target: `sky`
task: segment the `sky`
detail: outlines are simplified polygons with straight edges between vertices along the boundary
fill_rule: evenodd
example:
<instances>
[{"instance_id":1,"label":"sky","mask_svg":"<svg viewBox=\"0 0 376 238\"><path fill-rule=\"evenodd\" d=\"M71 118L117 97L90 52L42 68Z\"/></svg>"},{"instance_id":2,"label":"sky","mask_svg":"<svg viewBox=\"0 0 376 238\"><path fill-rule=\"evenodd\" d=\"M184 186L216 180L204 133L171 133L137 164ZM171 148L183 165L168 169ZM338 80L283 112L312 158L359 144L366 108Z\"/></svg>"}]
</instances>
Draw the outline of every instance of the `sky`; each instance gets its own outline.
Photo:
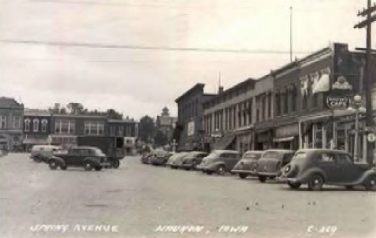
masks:
<instances>
[{"instance_id":1,"label":"sky","mask_svg":"<svg viewBox=\"0 0 376 238\"><path fill-rule=\"evenodd\" d=\"M192 0L0 0L0 96L13 97L26 105L24 107L46 109L56 103L67 104L71 102L81 102L86 108L102 110L113 108L137 120L144 115L157 116L164 106L168 107L172 115L176 115L177 107L174 100L198 82L204 83L206 93L216 93L219 82L226 89L248 78L258 78L290 62L290 6L292 6L293 57L299 58L325 47L334 42L348 43L350 48L365 47L365 31L352 28L362 19L357 16L358 11L365 7L366 0Z\"/></svg>"}]
</instances>

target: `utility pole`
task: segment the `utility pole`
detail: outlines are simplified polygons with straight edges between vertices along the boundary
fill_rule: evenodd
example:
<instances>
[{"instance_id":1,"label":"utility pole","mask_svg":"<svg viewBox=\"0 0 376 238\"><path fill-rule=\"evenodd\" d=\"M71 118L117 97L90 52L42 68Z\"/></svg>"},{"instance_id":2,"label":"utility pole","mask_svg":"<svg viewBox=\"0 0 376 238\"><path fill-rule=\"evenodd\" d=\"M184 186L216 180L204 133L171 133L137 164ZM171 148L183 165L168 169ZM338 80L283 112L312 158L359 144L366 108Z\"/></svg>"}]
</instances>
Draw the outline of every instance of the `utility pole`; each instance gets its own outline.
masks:
<instances>
[{"instance_id":1,"label":"utility pole","mask_svg":"<svg viewBox=\"0 0 376 238\"><path fill-rule=\"evenodd\" d=\"M373 81L371 71L371 42L372 44L371 38L371 34L372 24L376 19L376 14L372 14L376 9L376 5L371 6L371 0L367 0L367 8L362 10L363 11L358 12L358 16L366 17L367 18L353 27L356 28L366 28L366 59L364 85L365 90L366 108L366 127L373 129L374 125L373 115L372 98L372 94L371 96L372 91ZM367 143L367 162L369 165L373 165L373 157L374 143Z\"/></svg>"},{"instance_id":2,"label":"utility pole","mask_svg":"<svg viewBox=\"0 0 376 238\"><path fill-rule=\"evenodd\" d=\"M293 24L292 25L293 17L293 8L294 7L290 6L290 62L294 61L293 60L293 52L292 54L293 48L293 26L292 28Z\"/></svg>"}]
</instances>

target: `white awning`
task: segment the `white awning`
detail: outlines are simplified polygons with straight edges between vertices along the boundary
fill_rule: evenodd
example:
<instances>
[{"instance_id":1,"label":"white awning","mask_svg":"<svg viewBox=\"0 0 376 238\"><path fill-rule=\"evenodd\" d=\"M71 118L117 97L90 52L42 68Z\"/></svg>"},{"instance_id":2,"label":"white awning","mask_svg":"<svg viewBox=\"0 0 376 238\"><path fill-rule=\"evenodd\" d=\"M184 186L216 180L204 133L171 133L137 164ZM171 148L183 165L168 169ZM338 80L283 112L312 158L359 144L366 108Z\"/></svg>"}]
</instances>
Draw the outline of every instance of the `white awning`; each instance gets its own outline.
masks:
<instances>
[{"instance_id":1,"label":"white awning","mask_svg":"<svg viewBox=\"0 0 376 238\"><path fill-rule=\"evenodd\" d=\"M273 138L273 142L290 142L290 141L294 140L294 138L292 135L291 137L277 138Z\"/></svg>"}]
</instances>

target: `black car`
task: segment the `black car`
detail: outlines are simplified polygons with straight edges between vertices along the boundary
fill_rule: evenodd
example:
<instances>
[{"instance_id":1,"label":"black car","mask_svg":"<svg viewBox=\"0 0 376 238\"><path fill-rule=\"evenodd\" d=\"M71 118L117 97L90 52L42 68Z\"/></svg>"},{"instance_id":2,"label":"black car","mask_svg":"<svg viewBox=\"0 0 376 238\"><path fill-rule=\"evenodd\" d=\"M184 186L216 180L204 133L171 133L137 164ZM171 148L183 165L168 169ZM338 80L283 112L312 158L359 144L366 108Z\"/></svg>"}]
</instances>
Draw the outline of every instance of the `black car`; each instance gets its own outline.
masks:
<instances>
[{"instance_id":1,"label":"black car","mask_svg":"<svg viewBox=\"0 0 376 238\"><path fill-rule=\"evenodd\" d=\"M291 162L282 169L282 174L279 179L282 181L286 181L291 188L295 189L299 188L302 184L307 184L309 190L321 190L323 185L326 184L344 186L348 189L352 189L355 185L363 185L368 190L375 189L376 183L376 171L365 164L355 164L349 154L344 151L324 149L304 149L296 152Z\"/></svg>"},{"instance_id":2,"label":"black car","mask_svg":"<svg viewBox=\"0 0 376 238\"><path fill-rule=\"evenodd\" d=\"M240 155L238 151L232 150L213 150L208 156L203 159L201 163L196 168L210 175L211 174L215 172L220 175L224 175L228 172L230 172L235 165L240 159Z\"/></svg>"},{"instance_id":3,"label":"black car","mask_svg":"<svg viewBox=\"0 0 376 238\"><path fill-rule=\"evenodd\" d=\"M265 182L267 178L273 179L279 176L281 172L280 171L282 167L289 163L294 155L295 151L291 150L274 149L270 149L265 151L260 159L258 160L257 175L260 182Z\"/></svg>"},{"instance_id":4,"label":"black car","mask_svg":"<svg viewBox=\"0 0 376 238\"><path fill-rule=\"evenodd\" d=\"M263 151L249 151L245 152L242 158L234 167L231 172L235 174L238 174L240 178L244 179L248 176L257 176L257 173L258 161L261 157L263 153Z\"/></svg>"},{"instance_id":5,"label":"black car","mask_svg":"<svg viewBox=\"0 0 376 238\"><path fill-rule=\"evenodd\" d=\"M84 167L88 171L94 169L98 171L104 167L108 167L112 164L107 160L106 156L99 148L86 146L77 146L67 149L69 150L56 152L46 161L49 165L49 166L53 171L59 167L63 170L70 166L75 167Z\"/></svg>"},{"instance_id":6,"label":"black car","mask_svg":"<svg viewBox=\"0 0 376 238\"><path fill-rule=\"evenodd\" d=\"M187 170L194 169L196 169L197 165L201 163L203 158L207 156L208 155L206 152L198 151L193 151L189 153L182 159L180 167L181 167Z\"/></svg>"}]
</instances>

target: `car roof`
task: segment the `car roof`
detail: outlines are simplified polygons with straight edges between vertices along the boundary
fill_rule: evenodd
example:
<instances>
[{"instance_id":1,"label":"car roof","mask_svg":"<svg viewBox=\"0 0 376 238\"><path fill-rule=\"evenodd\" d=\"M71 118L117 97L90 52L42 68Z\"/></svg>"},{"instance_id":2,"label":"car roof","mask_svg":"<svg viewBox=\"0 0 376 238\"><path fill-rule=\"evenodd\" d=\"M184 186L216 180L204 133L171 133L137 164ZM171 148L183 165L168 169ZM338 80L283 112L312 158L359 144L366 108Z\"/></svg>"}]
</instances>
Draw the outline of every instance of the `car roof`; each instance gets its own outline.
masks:
<instances>
[{"instance_id":1,"label":"car roof","mask_svg":"<svg viewBox=\"0 0 376 238\"><path fill-rule=\"evenodd\" d=\"M74 146L70 148L73 149L94 149L98 150L99 148L98 147L90 146Z\"/></svg>"},{"instance_id":2,"label":"car roof","mask_svg":"<svg viewBox=\"0 0 376 238\"><path fill-rule=\"evenodd\" d=\"M261 154L265 151L255 150L248 150L250 151L246 151L244 154L252 153L257 154Z\"/></svg>"},{"instance_id":3,"label":"car roof","mask_svg":"<svg viewBox=\"0 0 376 238\"><path fill-rule=\"evenodd\" d=\"M235 155L235 153L239 154L239 152L235 150L214 150L211 152L224 153L234 153Z\"/></svg>"},{"instance_id":4,"label":"car roof","mask_svg":"<svg viewBox=\"0 0 376 238\"><path fill-rule=\"evenodd\" d=\"M289 153L294 153L297 151L293 150L279 149L271 149L263 151L266 152L276 152L284 154Z\"/></svg>"},{"instance_id":5,"label":"car roof","mask_svg":"<svg viewBox=\"0 0 376 238\"><path fill-rule=\"evenodd\" d=\"M318 152L320 153L329 152L334 153L332 152L336 153L347 154L349 153L343 150L326 149L325 149L301 149L296 152L303 152L314 153Z\"/></svg>"}]
</instances>

